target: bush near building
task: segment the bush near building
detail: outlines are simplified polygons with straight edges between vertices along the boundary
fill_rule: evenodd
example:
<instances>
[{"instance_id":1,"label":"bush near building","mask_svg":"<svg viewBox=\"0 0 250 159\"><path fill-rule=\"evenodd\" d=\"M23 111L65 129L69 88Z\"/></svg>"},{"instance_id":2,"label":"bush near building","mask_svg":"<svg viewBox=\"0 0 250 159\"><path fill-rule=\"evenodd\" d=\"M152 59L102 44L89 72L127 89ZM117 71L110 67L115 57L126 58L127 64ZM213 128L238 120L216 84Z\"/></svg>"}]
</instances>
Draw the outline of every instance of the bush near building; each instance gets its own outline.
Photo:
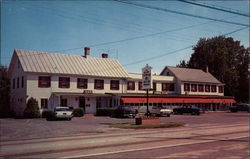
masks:
<instances>
[{"instance_id":1,"label":"bush near building","mask_svg":"<svg viewBox=\"0 0 250 159\"><path fill-rule=\"evenodd\" d=\"M28 101L26 105L26 107L24 111L24 117L27 118L38 118L40 117L40 113L38 105L38 102L35 98L31 97Z\"/></svg>"},{"instance_id":2,"label":"bush near building","mask_svg":"<svg viewBox=\"0 0 250 159\"><path fill-rule=\"evenodd\" d=\"M114 113L116 109L117 108L97 108L96 112L96 116L112 116Z\"/></svg>"},{"instance_id":3,"label":"bush near building","mask_svg":"<svg viewBox=\"0 0 250 159\"><path fill-rule=\"evenodd\" d=\"M84 114L84 110L81 108L77 108L73 110L73 116L76 117L82 117Z\"/></svg>"}]
</instances>

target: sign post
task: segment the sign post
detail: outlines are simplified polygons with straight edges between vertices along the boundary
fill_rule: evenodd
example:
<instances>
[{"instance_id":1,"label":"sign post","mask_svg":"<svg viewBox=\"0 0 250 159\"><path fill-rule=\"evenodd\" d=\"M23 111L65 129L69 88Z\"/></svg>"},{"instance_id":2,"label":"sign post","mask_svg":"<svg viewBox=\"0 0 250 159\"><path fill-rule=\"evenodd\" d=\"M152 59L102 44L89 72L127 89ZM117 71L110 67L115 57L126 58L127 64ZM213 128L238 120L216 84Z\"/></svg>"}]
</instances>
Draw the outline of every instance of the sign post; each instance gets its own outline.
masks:
<instances>
[{"instance_id":1,"label":"sign post","mask_svg":"<svg viewBox=\"0 0 250 159\"><path fill-rule=\"evenodd\" d=\"M142 69L142 87L145 91L146 89L147 99L147 112L146 114L148 118L149 115L149 99L148 101L149 95L149 89L153 88L152 87L152 79L151 72L152 66L151 68L148 64L143 68Z\"/></svg>"}]
</instances>

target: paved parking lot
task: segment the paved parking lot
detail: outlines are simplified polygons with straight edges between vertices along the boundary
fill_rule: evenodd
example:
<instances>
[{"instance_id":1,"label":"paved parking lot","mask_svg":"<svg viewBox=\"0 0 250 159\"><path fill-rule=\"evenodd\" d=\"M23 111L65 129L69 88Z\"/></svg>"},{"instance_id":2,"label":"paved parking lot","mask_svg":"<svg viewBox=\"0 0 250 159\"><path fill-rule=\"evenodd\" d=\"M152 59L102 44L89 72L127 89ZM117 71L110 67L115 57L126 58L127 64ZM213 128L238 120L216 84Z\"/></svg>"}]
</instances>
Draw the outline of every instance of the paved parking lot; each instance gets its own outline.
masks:
<instances>
[{"instance_id":1,"label":"paved parking lot","mask_svg":"<svg viewBox=\"0 0 250 159\"><path fill-rule=\"evenodd\" d=\"M150 129L133 130L113 128L108 128L111 123L123 123L134 122L134 119L118 119L107 117L89 117L75 118L71 121L47 121L44 119L1 119L1 140L0 157L9 158L17 157L26 158L147 158L151 157L156 158L214 158L224 159L233 158L246 158L250 157L250 113L231 113L223 112L221 113L207 113L200 116L184 115L173 115L169 118L164 116L159 119L163 122L169 121L176 122L184 122L187 126L172 128Z\"/></svg>"},{"instance_id":2,"label":"paved parking lot","mask_svg":"<svg viewBox=\"0 0 250 159\"><path fill-rule=\"evenodd\" d=\"M106 117L82 117L80 118L74 118L70 121L63 120L57 121L46 121L46 119L0 119L0 123L1 129L0 128L1 141L12 140L26 139L47 138L49 137L68 136L96 134L113 132L116 131L135 131L133 130L128 130L112 128L109 128L109 125L113 123L123 123L134 122L135 119L126 118L122 119ZM185 125L191 127L197 125L221 124L240 123L249 123L249 113L239 113L218 112L210 113L203 114L199 116L187 115L171 115L171 117L160 117L161 122L182 122L187 124Z\"/></svg>"}]
</instances>

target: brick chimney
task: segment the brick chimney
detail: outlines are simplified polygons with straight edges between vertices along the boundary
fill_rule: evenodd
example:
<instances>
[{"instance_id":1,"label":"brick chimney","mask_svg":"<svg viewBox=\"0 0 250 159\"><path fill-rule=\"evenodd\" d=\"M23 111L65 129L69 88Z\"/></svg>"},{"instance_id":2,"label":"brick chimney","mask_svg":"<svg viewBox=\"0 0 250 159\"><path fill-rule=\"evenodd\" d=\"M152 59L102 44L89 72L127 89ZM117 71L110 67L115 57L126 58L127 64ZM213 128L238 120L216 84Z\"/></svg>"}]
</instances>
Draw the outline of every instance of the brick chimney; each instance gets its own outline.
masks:
<instances>
[{"instance_id":1,"label":"brick chimney","mask_svg":"<svg viewBox=\"0 0 250 159\"><path fill-rule=\"evenodd\" d=\"M108 58L108 54L106 53L102 53L102 58Z\"/></svg>"},{"instance_id":2,"label":"brick chimney","mask_svg":"<svg viewBox=\"0 0 250 159\"><path fill-rule=\"evenodd\" d=\"M206 66L206 71L205 69L206 73L209 73L209 68L210 67Z\"/></svg>"},{"instance_id":3,"label":"brick chimney","mask_svg":"<svg viewBox=\"0 0 250 159\"><path fill-rule=\"evenodd\" d=\"M90 57L90 48L89 47L85 47L84 50L84 56L86 59L89 55Z\"/></svg>"}]
</instances>

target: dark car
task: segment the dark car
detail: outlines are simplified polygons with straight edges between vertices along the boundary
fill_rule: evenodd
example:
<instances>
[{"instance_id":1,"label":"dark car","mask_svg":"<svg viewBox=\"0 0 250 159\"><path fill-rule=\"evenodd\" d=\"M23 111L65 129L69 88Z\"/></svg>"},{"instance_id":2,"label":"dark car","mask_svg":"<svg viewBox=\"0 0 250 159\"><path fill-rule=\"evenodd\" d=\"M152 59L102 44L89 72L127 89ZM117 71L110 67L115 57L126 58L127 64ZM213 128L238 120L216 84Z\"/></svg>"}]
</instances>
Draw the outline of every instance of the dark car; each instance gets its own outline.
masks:
<instances>
[{"instance_id":1,"label":"dark car","mask_svg":"<svg viewBox=\"0 0 250 159\"><path fill-rule=\"evenodd\" d=\"M234 105L230 107L230 111L232 112L245 111L249 112L250 114L250 104L240 103L235 105Z\"/></svg>"},{"instance_id":2,"label":"dark car","mask_svg":"<svg viewBox=\"0 0 250 159\"><path fill-rule=\"evenodd\" d=\"M134 118L138 112L138 110L131 106L120 106L114 111L114 115L112 116L117 117L132 117Z\"/></svg>"},{"instance_id":3,"label":"dark car","mask_svg":"<svg viewBox=\"0 0 250 159\"><path fill-rule=\"evenodd\" d=\"M175 108L173 109L173 113L176 114L185 114L200 115L203 111L201 109L195 106L182 106L184 107Z\"/></svg>"}]
</instances>

